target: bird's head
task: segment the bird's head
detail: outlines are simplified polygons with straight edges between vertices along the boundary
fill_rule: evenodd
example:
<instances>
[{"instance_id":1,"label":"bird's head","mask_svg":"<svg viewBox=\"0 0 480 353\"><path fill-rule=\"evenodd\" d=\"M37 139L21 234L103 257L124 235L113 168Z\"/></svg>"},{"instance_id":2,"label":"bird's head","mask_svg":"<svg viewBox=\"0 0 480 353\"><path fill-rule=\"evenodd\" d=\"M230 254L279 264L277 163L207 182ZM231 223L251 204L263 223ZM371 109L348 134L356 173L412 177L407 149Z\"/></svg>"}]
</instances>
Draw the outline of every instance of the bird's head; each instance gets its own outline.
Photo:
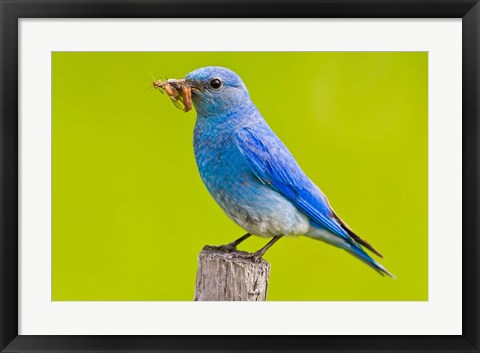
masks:
<instances>
[{"instance_id":1,"label":"bird's head","mask_svg":"<svg viewBox=\"0 0 480 353\"><path fill-rule=\"evenodd\" d=\"M228 69L220 67L211 66L198 69L185 76L185 83L191 87L192 99L196 110L198 114L206 117L225 115L242 108L246 104L251 104L250 98L246 87L240 77L235 73Z\"/></svg>"}]
</instances>

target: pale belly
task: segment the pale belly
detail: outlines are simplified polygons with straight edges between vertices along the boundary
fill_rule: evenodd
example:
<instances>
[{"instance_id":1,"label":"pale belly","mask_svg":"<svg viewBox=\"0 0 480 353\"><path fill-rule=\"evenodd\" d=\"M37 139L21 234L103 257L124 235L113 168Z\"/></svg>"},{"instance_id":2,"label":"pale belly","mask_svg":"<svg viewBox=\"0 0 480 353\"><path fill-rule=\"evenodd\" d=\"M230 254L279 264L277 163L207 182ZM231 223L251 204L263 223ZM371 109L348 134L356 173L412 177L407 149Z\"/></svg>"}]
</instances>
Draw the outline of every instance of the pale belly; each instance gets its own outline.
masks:
<instances>
[{"instance_id":1,"label":"pale belly","mask_svg":"<svg viewBox=\"0 0 480 353\"><path fill-rule=\"evenodd\" d=\"M223 210L235 223L250 233L256 235L264 237L272 237L278 235L301 235L307 233L310 228L310 224L309 219L286 199L275 191L260 183L253 188L243 187L239 194L234 190L212 190L212 195Z\"/></svg>"}]
</instances>

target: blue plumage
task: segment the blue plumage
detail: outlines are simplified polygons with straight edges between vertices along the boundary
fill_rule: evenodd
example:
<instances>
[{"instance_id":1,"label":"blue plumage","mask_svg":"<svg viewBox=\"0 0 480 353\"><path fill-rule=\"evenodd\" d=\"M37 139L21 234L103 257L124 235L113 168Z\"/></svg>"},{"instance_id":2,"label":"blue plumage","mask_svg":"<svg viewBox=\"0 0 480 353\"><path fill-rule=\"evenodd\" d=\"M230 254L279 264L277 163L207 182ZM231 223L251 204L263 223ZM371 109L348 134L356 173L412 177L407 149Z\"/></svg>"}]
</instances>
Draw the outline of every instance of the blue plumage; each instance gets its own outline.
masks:
<instances>
[{"instance_id":1,"label":"blue plumage","mask_svg":"<svg viewBox=\"0 0 480 353\"><path fill-rule=\"evenodd\" d=\"M335 214L321 190L308 178L286 147L269 127L251 100L247 90L240 77L228 69L217 67L205 67L189 73L181 83L191 86L193 103L197 112L197 117L194 135L194 147L196 160L201 177L211 195L230 218L250 233L258 236L279 238L284 235L303 235L318 239L345 250L379 272L393 277L384 267L374 260L362 249L361 245L380 255L372 246L358 236Z\"/></svg>"},{"instance_id":2,"label":"blue plumage","mask_svg":"<svg viewBox=\"0 0 480 353\"><path fill-rule=\"evenodd\" d=\"M302 211L309 217L312 222L344 239L349 239L348 235L335 220L331 218L331 211L326 199L320 191L304 173L283 144L273 133L270 129L263 126L257 126L256 129L250 128L244 128L237 132L237 144L242 153L251 164L253 173L264 183L268 184L275 190L288 199L291 203Z\"/></svg>"}]
</instances>

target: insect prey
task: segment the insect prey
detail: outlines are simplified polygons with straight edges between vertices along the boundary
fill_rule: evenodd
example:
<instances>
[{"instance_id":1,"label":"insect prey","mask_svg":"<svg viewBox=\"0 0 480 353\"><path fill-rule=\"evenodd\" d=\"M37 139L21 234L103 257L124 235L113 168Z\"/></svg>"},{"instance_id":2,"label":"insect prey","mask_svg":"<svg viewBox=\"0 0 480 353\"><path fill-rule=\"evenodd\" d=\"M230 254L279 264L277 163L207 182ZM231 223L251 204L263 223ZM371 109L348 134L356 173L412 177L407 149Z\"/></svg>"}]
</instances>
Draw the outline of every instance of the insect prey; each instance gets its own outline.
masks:
<instances>
[{"instance_id":1,"label":"insect prey","mask_svg":"<svg viewBox=\"0 0 480 353\"><path fill-rule=\"evenodd\" d=\"M166 93L177 108L186 112L190 111L192 109L191 88L190 86L186 84L184 80L169 79L164 81L161 80L153 81L153 86L154 88Z\"/></svg>"}]
</instances>

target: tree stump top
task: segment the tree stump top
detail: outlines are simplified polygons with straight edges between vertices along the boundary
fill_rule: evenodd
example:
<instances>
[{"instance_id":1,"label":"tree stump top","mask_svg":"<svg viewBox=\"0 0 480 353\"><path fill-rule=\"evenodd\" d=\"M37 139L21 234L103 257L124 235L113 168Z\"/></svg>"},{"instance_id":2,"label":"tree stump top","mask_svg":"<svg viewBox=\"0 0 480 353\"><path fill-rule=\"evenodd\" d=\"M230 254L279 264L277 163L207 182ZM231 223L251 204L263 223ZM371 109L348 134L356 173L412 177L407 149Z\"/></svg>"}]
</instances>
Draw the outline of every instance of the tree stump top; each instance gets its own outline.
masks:
<instances>
[{"instance_id":1,"label":"tree stump top","mask_svg":"<svg viewBox=\"0 0 480 353\"><path fill-rule=\"evenodd\" d=\"M266 298L270 268L270 264L262 258L258 260L253 259L251 254L240 251L226 252L209 246L205 246L198 256L198 266L195 299L197 301L264 301Z\"/></svg>"}]
</instances>

